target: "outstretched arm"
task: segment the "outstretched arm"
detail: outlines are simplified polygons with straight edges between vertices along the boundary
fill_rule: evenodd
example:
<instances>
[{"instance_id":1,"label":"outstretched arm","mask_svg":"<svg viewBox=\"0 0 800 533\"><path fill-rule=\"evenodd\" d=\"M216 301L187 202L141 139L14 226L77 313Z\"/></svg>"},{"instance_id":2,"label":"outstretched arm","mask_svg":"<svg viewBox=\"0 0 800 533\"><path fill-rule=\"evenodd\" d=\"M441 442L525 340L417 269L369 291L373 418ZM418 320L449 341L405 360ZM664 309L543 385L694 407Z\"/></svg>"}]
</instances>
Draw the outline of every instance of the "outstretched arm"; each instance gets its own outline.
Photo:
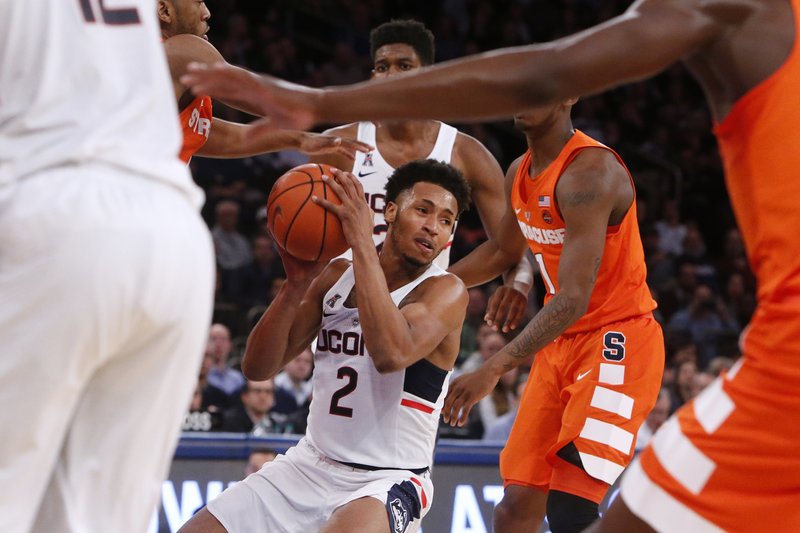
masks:
<instances>
[{"instance_id":1,"label":"outstretched arm","mask_svg":"<svg viewBox=\"0 0 800 533\"><path fill-rule=\"evenodd\" d=\"M317 122L346 122L359 120L410 119L430 118L475 120L506 117L520 110L573 97L596 93L618 85L652 76L701 47L759 7L754 0L638 0L622 15L584 31L549 43L498 50L439 65L411 75L335 89L313 90L266 77L260 79L241 77L232 69L214 65L194 71L184 79L194 90L228 97L260 107L262 114L273 117L276 124L304 129Z\"/></svg>"},{"instance_id":2,"label":"outstretched arm","mask_svg":"<svg viewBox=\"0 0 800 533\"><path fill-rule=\"evenodd\" d=\"M261 128L260 134L253 134L258 125L234 123L214 118L208 139L204 146L196 153L200 156L214 158L237 158L284 150L296 150L309 155L321 155L334 154L342 158L352 160L356 151L368 152L372 147L359 141L338 136L291 130L268 130Z\"/></svg>"}]
</instances>

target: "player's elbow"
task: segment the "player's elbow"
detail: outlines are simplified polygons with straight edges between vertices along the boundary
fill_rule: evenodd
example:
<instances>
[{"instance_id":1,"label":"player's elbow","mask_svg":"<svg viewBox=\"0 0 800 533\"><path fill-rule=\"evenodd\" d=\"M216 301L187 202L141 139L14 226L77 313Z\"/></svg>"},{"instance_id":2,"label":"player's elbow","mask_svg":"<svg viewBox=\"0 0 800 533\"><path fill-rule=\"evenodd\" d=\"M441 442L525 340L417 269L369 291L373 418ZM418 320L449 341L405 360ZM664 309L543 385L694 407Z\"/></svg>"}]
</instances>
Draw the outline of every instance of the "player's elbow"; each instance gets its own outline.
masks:
<instances>
[{"instance_id":1,"label":"player's elbow","mask_svg":"<svg viewBox=\"0 0 800 533\"><path fill-rule=\"evenodd\" d=\"M394 355L403 352L391 350L380 350L376 352L370 351L370 353L374 365L379 374L387 374L399 371L405 368L405 364L401 358Z\"/></svg>"}]
</instances>

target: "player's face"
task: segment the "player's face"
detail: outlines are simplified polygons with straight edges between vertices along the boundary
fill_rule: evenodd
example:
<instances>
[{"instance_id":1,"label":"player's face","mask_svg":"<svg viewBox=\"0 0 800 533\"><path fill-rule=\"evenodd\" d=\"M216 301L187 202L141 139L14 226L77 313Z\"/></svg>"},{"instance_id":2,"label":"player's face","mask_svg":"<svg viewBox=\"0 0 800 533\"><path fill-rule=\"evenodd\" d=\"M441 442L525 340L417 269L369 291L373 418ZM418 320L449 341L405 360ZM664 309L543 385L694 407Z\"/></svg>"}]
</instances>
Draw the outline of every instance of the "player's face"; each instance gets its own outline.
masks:
<instances>
[{"instance_id":1,"label":"player's face","mask_svg":"<svg viewBox=\"0 0 800 533\"><path fill-rule=\"evenodd\" d=\"M418 55L412 46L402 43L396 43L382 46L376 50L372 72L373 78L379 79L409 72L419 69L422 65Z\"/></svg>"},{"instance_id":2,"label":"player's face","mask_svg":"<svg viewBox=\"0 0 800 533\"><path fill-rule=\"evenodd\" d=\"M210 12L204 0L173 0L173 4L175 9L176 27L176 34L189 34L198 36L207 39L206 35L210 27L208 22L211 16Z\"/></svg>"},{"instance_id":3,"label":"player's face","mask_svg":"<svg viewBox=\"0 0 800 533\"><path fill-rule=\"evenodd\" d=\"M514 115L514 126L525 133L549 130L557 121L561 112L562 106L559 104L533 108Z\"/></svg>"},{"instance_id":4,"label":"player's face","mask_svg":"<svg viewBox=\"0 0 800 533\"><path fill-rule=\"evenodd\" d=\"M427 266L436 258L448 242L454 226L458 209L457 202L453 194L440 186L425 182L415 184L410 190L405 191L399 195L397 204L391 203L387 206L386 219L392 223L386 238L391 239L394 247L405 260L415 266Z\"/></svg>"}]
</instances>

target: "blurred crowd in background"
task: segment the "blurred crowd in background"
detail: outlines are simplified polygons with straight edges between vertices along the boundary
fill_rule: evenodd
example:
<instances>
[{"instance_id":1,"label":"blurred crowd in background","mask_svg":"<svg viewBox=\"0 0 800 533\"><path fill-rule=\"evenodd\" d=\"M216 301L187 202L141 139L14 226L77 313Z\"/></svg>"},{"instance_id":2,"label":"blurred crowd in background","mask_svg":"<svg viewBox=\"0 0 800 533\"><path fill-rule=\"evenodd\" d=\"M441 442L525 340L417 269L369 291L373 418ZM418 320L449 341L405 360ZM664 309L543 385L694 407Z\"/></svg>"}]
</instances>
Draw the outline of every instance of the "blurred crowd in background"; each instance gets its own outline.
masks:
<instances>
[{"instance_id":1,"label":"blurred crowd in background","mask_svg":"<svg viewBox=\"0 0 800 533\"><path fill-rule=\"evenodd\" d=\"M665 329L667 358L661 398L639 435L638 448L670 413L696 394L739 356L738 337L755 309L755 285L724 187L722 170L700 89L682 67L673 67L650 81L582 99L572 110L575 126L620 152L636 180L638 213L648 270L648 282L659 305L655 315ZM423 22L435 33L437 62L496 48L545 41L585 28L622 12L629 2L606 0L567 0L555 3L544 0L453 0L359 1L291 0L263 2L211 0L211 41L231 63L314 87L366 81L370 76L369 29L393 18L413 18ZM285 170L305 162L307 157L292 151L238 160L194 159L191 164L195 179L207 192L204 214L214 236L218 269L215 312L205 360L184 429L188 431L224 430L255 433L303 433L311 394L312 354L306 351L273 380L249 383L237 369L248 334L285 278L282 266L266 228L265 200L272 184ZM480 403L464 428L442 427L442 437L505 441L527 373L514 371L503 378L494 392ZM474 370L510 339L482 324L487 301L495 285L471 289L468 313L463 332L458 371ZM510 121L456 126L488 147L504 168L527 148ZM451 258L454 263L487 237L473 210L459 224ZM538 282L529 296L528 318L541 306L544 289ZM250 119L217 103L214 116L241 121Z\"/></svg>"}]
</instances>

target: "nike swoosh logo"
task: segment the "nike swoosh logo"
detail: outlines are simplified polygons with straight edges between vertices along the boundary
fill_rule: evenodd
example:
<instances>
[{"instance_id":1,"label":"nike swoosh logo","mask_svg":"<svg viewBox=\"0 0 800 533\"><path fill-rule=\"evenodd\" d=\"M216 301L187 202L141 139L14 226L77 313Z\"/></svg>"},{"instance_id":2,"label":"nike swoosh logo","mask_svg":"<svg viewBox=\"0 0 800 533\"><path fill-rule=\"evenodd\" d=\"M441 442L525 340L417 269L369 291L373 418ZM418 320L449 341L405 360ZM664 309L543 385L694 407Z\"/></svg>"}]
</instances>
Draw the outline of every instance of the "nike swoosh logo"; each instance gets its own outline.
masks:
<instances>
[{"instance_id":1,"label":"nike swoosh logo","mask_svg":"<svg viewBox=\"0 0 800 533\"><path fill-rule=\"evenodd\" d=\"M359 177L361 178L369 176L376 173L377 171L366 173L359 171L358 176Z\"/></svg>"},{"instance_id":2,"label":"nike swoosh logo","mask_svg":"<svg viewBox=\"0 0 800 533\"><path fill-rule=\"evenodd\" d=\"M327 313L323 311L322 315L324 316L322 317L328 317L333 315L336 313Z\"/></svg>"},{"instance_id":3,"label":"nike swoosh logo","mask_svg":"<svg viewBox=\"0 0 800 533\"><path fill-rule=\"evenodd\" d=\"M590 373L592 372L592 369L580 374L576 377L576 381L580 380L585 377Z\"/></svg>"}]
</instances>

